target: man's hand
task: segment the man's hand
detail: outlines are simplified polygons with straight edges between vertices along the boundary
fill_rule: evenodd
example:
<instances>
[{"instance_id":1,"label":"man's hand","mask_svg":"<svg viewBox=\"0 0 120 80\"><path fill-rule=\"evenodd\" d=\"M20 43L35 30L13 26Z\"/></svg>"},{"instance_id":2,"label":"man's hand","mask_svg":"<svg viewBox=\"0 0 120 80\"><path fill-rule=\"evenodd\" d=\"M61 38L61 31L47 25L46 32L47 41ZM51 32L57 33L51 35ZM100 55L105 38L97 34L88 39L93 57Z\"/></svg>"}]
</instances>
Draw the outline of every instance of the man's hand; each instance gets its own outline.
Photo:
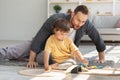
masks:
<instances>
[{"instance_id":1,"label":"man's hand","mask_svg":"<svg viewBox=\"0 0 120 80\"><path fill-rule=\"evenodd\" d=\"M37 61L36 63L35 61L36 53L35 52L31 50L30 53L29 62L27 64L27 68L36 68L38 65Z\"/></svg>"},{"instance_id":2,"label":"man's hand","mask_svg":"<svg viewBox=\"0 0 120 80\"><path fill-rule=\"evenodd\" d=\"M34 61L29 61L27 64L27 68L36 68L38 65L38 63Z\"/></svg>"},{"instance_id":3,"label":"man's hand","mask_svg":"<svg viewBox=\"0 0 120 80\"><path fill-rule=\"evenodd\" d=\"M104 63L105 59L104 52L100 52L98 53L99 59L97 62L100 63Z\"/></svg>"}]
</instances>

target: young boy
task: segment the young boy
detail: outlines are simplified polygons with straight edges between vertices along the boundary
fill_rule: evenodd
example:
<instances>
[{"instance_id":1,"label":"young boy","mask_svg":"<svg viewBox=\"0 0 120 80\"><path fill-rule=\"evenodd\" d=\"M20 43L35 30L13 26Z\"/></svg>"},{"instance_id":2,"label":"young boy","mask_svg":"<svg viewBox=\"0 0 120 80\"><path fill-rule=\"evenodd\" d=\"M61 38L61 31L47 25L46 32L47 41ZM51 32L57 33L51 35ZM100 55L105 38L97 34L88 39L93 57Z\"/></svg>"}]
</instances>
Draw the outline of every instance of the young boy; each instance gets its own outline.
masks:
<instances>
[{"instance_id":1,"label":"young boy","mask_svg":"<svg viewBox=\"0 0 120 80\"><path fill-rule=\"evenodd\" d=\"M84 64L86 64L89 62L85 59L84 58L81 53L75 45L70 38L67 37L68 34L70 30L70 25L68 21L64 19L57 19L53 25L53 30L52 28L53 32L53 35L50 36L47 41L45 46L44 53L44 66L45 70L58 69L59 69L60 65L61 64L68 60L69 62L69 59L73 59L75 55L76 57L76 58ZM52 55L52 59L54 62L54 64L49 65L49 58L50 54Z\"/></svg>"}]
</instances>

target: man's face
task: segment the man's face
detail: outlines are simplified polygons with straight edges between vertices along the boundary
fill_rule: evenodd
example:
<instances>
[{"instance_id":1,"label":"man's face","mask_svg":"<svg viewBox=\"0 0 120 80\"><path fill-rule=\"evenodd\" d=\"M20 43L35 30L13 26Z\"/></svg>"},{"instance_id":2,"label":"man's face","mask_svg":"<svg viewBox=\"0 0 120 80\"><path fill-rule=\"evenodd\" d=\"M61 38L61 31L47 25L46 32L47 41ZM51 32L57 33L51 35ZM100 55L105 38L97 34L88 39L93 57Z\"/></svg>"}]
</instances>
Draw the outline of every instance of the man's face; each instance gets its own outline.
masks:
<instances>
[{"instance_id":1,"label":"man's face","mask_svg":"<svg viewBox=\"0 0 120 80\"><path fill-rule=\"evenodd\" d=\"M71 22L72 25L75 30L79 29L80 27L84 25L88 17L89 16L80 12L77 13L72 15Z\"/></svg>"}]
</instances>

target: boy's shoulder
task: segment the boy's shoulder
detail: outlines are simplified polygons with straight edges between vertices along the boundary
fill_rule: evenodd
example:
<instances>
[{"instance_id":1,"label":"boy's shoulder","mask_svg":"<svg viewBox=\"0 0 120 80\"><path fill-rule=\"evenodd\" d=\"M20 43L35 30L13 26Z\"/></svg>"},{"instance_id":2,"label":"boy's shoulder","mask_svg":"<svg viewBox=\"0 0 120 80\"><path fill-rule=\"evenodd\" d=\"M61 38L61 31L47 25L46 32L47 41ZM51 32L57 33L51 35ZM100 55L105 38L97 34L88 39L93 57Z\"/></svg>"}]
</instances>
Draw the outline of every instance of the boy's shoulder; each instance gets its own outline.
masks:
<instances>
[{"instance_id":1,"label":"boy's shoulder","mask_svg":"<svg viewBox=\"0 0 120 80\"><path fill-rule=\"evenodd\" d=\"M66 37L65 40L67 41L72 42L72 39L68 37Z\"/></svg>"},{"instance_id":2,"label":"boy's shoulder","mask_svg":"<svg viewBox=\"0 0 120 80\"><path fill-rule=\"evenodd\" d=\"M53 39L53 35L51 35L47 38L47 42L51 42Z\"/></svg>"}]
</instances>

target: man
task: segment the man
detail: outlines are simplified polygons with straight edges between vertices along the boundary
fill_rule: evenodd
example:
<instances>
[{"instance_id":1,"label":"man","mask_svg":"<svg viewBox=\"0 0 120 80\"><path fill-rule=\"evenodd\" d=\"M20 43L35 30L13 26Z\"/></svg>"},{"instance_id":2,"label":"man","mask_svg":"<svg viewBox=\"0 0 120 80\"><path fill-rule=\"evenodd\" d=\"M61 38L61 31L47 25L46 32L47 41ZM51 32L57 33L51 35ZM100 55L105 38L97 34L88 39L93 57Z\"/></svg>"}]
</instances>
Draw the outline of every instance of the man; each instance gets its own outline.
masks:
<instances>
[{"instance_id":1,"label":"man","mask_svg":"<svg viewBox=\"0 0 120 80\"><path fill-rule=\"evenodd\" d=\"M104 42L100 36L98 32L94 26L88 19L89 12L87 7L83 5L79 5L81 6L77 6L72 14L56 14L47 19L46 21L41 28L37 34L34 38L32 42L30 53L29 61L27 65L27 67L28 67L32 68L37 66L39 64L36 62L36 58L39 63L40 59L39 56L35 56L39 53L39 55L41 51L43 51L47 38L52 34L52 26L56 19L61 18L65 19L69 21L71 25L71 29L72 27L73 29L70 35L69 35L72 39L77 47L79 46L80 42L81 39L84 34L87 34L92 40L96 46L96 48L98 52L99 60L97 61L102 62L104 62L105 58L104 60L104 54L105 46Z\"/></svg>"}]
</instances>

